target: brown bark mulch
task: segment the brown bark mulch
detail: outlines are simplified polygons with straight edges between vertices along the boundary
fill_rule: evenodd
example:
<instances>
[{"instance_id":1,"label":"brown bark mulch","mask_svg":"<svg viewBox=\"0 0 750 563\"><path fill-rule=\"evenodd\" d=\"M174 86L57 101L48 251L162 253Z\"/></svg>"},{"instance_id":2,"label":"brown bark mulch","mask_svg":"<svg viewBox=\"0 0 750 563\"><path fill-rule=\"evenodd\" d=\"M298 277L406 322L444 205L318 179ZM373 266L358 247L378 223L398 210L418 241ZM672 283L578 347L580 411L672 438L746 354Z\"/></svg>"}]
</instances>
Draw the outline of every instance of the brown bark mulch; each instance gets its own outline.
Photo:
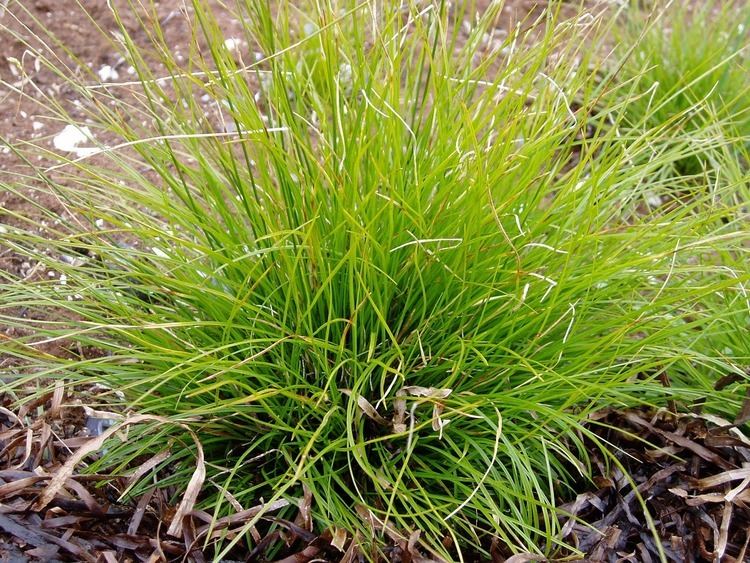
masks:
<instances>
[{"instance_id":1,"label":"brown bark mulch","mask_svg":"<svg viewBox=\"0 0 750 563\"><path fill-rule=\"evenodd\" d=\"M608 442L611 460L592 453L595 470L594 486L582 486L578 497L560 508L564 539L586 554L584 561L621 562L701 562L750 562L750 440L736 425L712 415L631 411L602 411L591 421L600 440ZM13 395L0 392L0 562L61 561L109 562L122 561L211 561L213 554L202 549L201 535L207 529L206 514L199 511L188 512L178 537L168 534L177 509L168 489L154 489L123 502L120 497L133 475L111 480L84 472L85 462L98 455L92 446L101 430L101 414L84 405L101 390L77 388L75 399L60 385L51 393L16 408ZM292 523L271 518L277 526L273 537L256 537L253 546L240 543L231 557L244 561L264 561L264 545L283 539L288 548L279 562L359 561L356 546L337 551L330 536L317 536ZM414 547L394 545L390 552L392 562L428 562ZM223 522L230 531L240 529L253 515L252 508ZM514 562L542 560L522 553L506 560L493 548L492 562ZM558 554L567 561L573 560L569 554Z\"/></svg>"},{"instance_id":2,"label":"brown bark mulch","mask_svg":"<svg viewBox=\"0 0 750 563\"><path fill-rule=\"evenodd\" d=\"M562 509L584 521L568 520L563 531L591 561L622 562L657 562L663 557L669 562L750 562L750 439L733 423L711 415L693 414L678 415L668 412L608 411L600 413L596 422L598 435L610 445L610 450L620 466L609 463L596 454L598 489L584 492ZM661 541L654 541L654 530Z\"/></svg>"}]
</instances>

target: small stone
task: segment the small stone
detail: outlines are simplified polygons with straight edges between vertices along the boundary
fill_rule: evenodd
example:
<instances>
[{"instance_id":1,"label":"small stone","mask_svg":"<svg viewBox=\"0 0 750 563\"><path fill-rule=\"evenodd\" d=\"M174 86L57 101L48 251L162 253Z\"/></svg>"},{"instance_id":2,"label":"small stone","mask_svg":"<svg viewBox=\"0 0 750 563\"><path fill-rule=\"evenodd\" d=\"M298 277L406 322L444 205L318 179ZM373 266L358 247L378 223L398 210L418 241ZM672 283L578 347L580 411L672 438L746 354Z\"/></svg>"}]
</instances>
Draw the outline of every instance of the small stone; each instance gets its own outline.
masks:
<instances>
[{"instance_id":1,"label":"small stone","mask_svg":"<svg viewBox=\"0 0 750 563\"><path fill-rule=\"evenodd\" d=\"M650 207L654 208L658 207L662 205L662 201L661 197L657 194L650 191L646 193L646 201L649 206Z\"/></svg>"},{"instance_id":2,"label":"small stone","mask_svg":"<svg viewBox=\"0 0 750 563\"><path fill-rule=\"evenodd\" d=\"M241 41L239 39L232 37L225 39L224 44L225 48L229 51L234 52L238 51L241 45Z\"/></svg>"},{"instance_id":3,"label":"small stone","mask_svg":"<svg viewBox=\"0 0 750 563\"><path fill-rule=\"evenodd\" d=\"M115 80L119 79L119 75L118 71L109 65L103 65L99 70L97 74L102 82L106 82Z\"/></svg>"}]
</instances>

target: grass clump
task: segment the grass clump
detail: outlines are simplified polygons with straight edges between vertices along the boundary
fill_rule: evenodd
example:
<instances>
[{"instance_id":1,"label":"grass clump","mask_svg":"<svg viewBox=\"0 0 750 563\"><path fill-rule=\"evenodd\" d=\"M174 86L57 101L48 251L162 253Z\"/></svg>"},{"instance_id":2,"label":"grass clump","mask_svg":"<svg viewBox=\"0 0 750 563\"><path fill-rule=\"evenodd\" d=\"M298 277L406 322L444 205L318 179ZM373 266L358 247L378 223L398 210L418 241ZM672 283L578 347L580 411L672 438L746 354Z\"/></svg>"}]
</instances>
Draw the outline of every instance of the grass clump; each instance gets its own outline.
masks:
<instances>
[{"instance_id":1,"label":"grass clump","mask_svg":"<svg viewBox=\"0 0 750 563\"><path fill-rule=\"evenodd\" d=\"M69 83L85 99L97 138L117 137L97 155L38 172L38 179L19 178L4 189L54 191L76 215L46 242L22 226L9 230L6 245L66 274L66 284L7 278L0 302L6 324L29 323L12 315L11 305L65 310L65 318L38 323L36 335L1 347L41 370L34 374L74 381L101 381L125 394L128 408L184 423L198 435L207 462L208 480L199 506L217 516L264 502L288 501L275 515L293 521L307 494L314 531L343 530L364 556L376 560L390 542L419 533L418 548L433 557L453 560L487 552L494 537L508 550L553 554L565 547L554 506L588 475L587 416L600 408L704 401L708 395L718 411L736 412L741 398L712 384L728 370L745 378L739 363L718 355L698 364L696 355L738 317L744 301L731 298L731 311L702 305L737 293L749 277L739 264L730 272L704 266L704 257L743 255L744 233L730 203L708 206L709 195L649 215L629 212L655 174L685 157L681 147L650 154L653 129L622 138L626 110L595 111L603 94L583 68L597 64L584 44L597 41L606 23L596 17L559 21L552 12L498 42L486 41L503 7L496 2L464 32L459 25L466 14L439 3L425 7L369 3L271 11L260 3L238 4L248 41L264 54L251 64L227 48L211 14L201 2L193 2L195 43L205 40L211 58L190 57L187 68L178 64L156 29L150 46L136 46L123 27L122 51L139 75L132 92ZM118 470L171 442L176 469L159 485L186 487L196 449L186 430L161 426L108 446L108 454L91 467ZM62 359L34 353L38 335L104 350L102 357ZM219 553L251 537L217 535ZM157 55L169 74L163 81L144 60ZM223 122L213 121L201 98L220 108ZM262 525L268 514L261 510L242 530ZM83 256L75 267L57 260L60 255ZM666 372L673 386L659 383Z\"/></svg>"},{"instance_id":2,"label":"grass clump","mask_svg":"<svg viewBox=\"0 0 750 563\"><path fill-rule=\"evenodd\" d=\"M748 55L748 26L750 22L750 11L745 4L710 0L703 2L656 2L654 9L646 10L634 6L625 12L618 35L618 48L623 58L617 79L633 88L619 88L618 92L629 98L625 126L639 130L661 128L660 139L654 139L657 146L666 143L686 143L686 155L670 166L672 176L696 176L720 167L722 147L730 143L740 150L747 147L747 140L750 136L750 71Z\"/></svg>"}]
</instances>

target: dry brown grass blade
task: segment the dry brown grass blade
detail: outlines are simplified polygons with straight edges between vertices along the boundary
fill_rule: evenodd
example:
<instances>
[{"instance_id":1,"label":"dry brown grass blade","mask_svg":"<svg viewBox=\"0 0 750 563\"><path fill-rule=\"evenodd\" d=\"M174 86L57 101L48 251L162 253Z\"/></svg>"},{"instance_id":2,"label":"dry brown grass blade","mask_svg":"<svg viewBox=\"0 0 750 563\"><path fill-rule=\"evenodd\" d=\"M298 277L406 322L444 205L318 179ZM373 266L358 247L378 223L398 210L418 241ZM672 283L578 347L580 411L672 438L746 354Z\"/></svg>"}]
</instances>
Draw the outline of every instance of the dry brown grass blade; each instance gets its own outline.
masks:
<instances>
[{"instance_id":1,"label":"dry brown grass blade","mask_svg":"<svg viewBox=\"0 0 750 563\"><path fill-rule=\"evenodd\" d=\"M691 496L688 491L682 488L675 487L668 489L671 493L685 500L685 504L689 506L700 506L704 504L711 503L715 504L727 502L740 503L750 503L750 490L743 491L739 494L732 496L730 499L729 495L721 493L708 493Z\"/></svg>"},{"instance_id":2,"label":"dry brown grass blade","mask_svg":"<svg viewBox=\"0 0 750 563\"><path fill-rule=\"evenodd\" d=\"M586 492L578 495L573 502L560 507L561 513L569 514L569 518L563 527L561 533L561 537L564 538L570 534L577 522L577 517L582 510L590 505L594 506L604 513L604 505L597 495L591 492Z\"/></svg>"},{"instance_id":3,"label":"dry brown grass blade","mask_svg":"<svg viewBox=\"0 0 750 563\"><path fill-rule=\"evenodd\" d=\"M744 401L740 412L737 416L734 422L735 425L739 425L749 421L750 419L750 388L749 386L746 393L746 397Z\"/></svg>"},{"instance_id":4,"label":"dry brown grass blade","mask_svg":"<svg viewBox=\"0 0 750 563\"><path fill-rule=\"evenodd\" d=\"M109 428L71 454L64 464L54 473L50 482L42 491L32 507L36 512L44 509L61 490L73 474L77 465L87 456L101 449L107 439L125 427L146 422L154 422L160 425L165 424L180 426L188 431L196 444L198 454L196 462L196 467L187 489L171 523L168 533L178 537L182 535L182 521L187 514L192 511L205 477L205 467L202 447L196 436L186 425L172 421L168 419L151 415L136 415L126 419L119 424Z\"/></svg>"},{"instance_id":5,"label":"dry brown grass blade","mask_svg":"<svg viewBox=\"0 0 750 563\"><path fill-rule=\"evenodd\" d=\"M299 513L294 522L308 531L312 531L313 527L311 512L313 496L309 487L305 484L303 484L303 496L299 503Z\"/></svg>"},{"instance_id":6,"label":"dry brown grass blade","mask_svg":"<svg viewBox=\"0 0 750 563\"><path fill-rule=\"evenodd\" d=\"M728 540L729 529L733 511L733 503L729 501L725 501L720 528L715 550L715 561L720 562L723 560L726 551Z\"/></svg>"},{"instance_id":7,"label":"dry brown grass blade","mask_svg":"<svg viewBox=\"0 0 750 563\"><path fill-rule=\"evenodd\" d=\"M36 547L42 547L52 544L57 545L77 557L79 561L96 562L96 558L90 554L84 549L74 543L45 532L38 527L31 524L27 521L21 521L11 516L0 514L0 529L13 536L22 540L27 543Z\"/></svg>"},{"instance_id":8,"label":"dry brown grass blade","mask_svg":"<svg viewBox=\"0 0 750 563\"><path fill-rule=\"evenodd\" d=\"M750 530L746 534L745 542L738 556L734 561L741 562L746 561L746 558L748 547L750 544Z\"/></svg>"},{"instance_id":9,"label":"dry brown grass blade","mask_svg":"<svg viewBox=\"0 0 750 563\"><path fill-rule=\"evenodd\" d=\"M17 423L17 425L22 428L24 427L23 421L12 411L4 407L0 406L0 414L4 415L10 419L14 420L14 427ZM6 434L8 431L4 432L0 432L0 440L6 439Z\"/></svg>"},{"instance_id":10,"label":"dry brown grass blade","mask_svg":"<svg viewBox=\"0 0 750 563\"><path fill-rule=\"evenodd\" d=\"M380 415L372 404L363 396L357 394L357 404L361 411L368 417L377 423L382 426L389 426L390 424L385 418ZM350 397L354 395L354 393L347 389L342 389L341 392L345 395Z\"/></svg>"},{"instance_id":11,"label":"dry brown grass blade","mask_svg":"<svg viewBox=\"0 0 750 563\"><path fill-rule=\"evenodd\" d=\"M537 561L546 561L546 557L538 555L529 553L522 553L514 555L506 560L505 563L527 563Z\"/></svg>"},{"instance_id":12,"label":"dry brown grass blade","mask_svg":"<svg viewBox=\"0 0 750 563\"><path fill-rule=\"evenodd\" d=\"M26 428L25 450L23 458L11 468L17 469L21 469L27 462L30 457L33 450L32 446L34 433L32 428Z\"/></svg>"},{"instance_id":13,"label":"dry brown grass blade","mask_svg":"<svg viewBox=\"0 0 750 563\"><path fill-rule=\"evenodd\" d=\"M135 535L137 532L145 513L147 507L152 500L155 489L151 488L141 496L129 524L127 532L130 535Z\"/></svg>"},{"instance_id":14,"label":"dry brown grass blade","mask_svg":"<svg viewBox=\"0 0 750 563\"><path fill-rule=\"evenodd\" d=\"M34 428L26 426L21 419L10 410L0 407L0 413L12 421L12 425L8 428L0 433L0 444L5 444L0 451L0 458L7 457L9 460L14 459L13 451L21 441L25 441L24 452L22 459L13 465L11 469L21 469L26 463L31 456L34 432Z\"/></svg>"},{"instance_id":15,"label":"dry brown grass blade","mask_svg":"<svg viewBox=\"0 0 750 563\"><path fill-rule=\"evenodd\" d=\"M404 386L401 390L410 395L418 397L423 397L435 399L443 399L448 397L454 390L447 388L440 388L416 386Z\"/></svg>"},{"instance_id":16,"label":"dry brown grass blade","mask_svg":"<svg viewBox=\"0 0 750 563\"><path fill-rule=\"evenodd\" d=\"M42 522L41 527L45 529L66 528L78 524L87 518L76 515L68 515L54 518L47 518Z\"/></svg>"},{"instance_id":17,"label":"dry brown grass blade","mask_svg":"<svg viewBox=\"0 0 750 563\"><path fill-rule=\"evenodd\" d=\"M171 450L165 450L160 452L134 470L127 478L127 485L130 486L136 482L155 467L169 458L171 454Z\"/></svg>"},{"instance_id":18,"label":"dry brown grass blade","mask_svg":"<svg viewBox=\"0 0 750 563\"><path fill-rule=\"evenodd\" d=\"M80 483L76 480L72 478L66 480L65 486L70 489L72 489L85 504L87 509L94 514L104 514L106 511L95 499L91 493Z\"/></svg>"},{"instance_id":19,"label":"dry brown grass blade","mask_svg":"<svg viewBox=\"0 0 750 563\"><path fill-rule=\"evenodd\" d=\"M308 546L300 552L276 561L273 563L308 563L316 559L321 550L314 546Z\"/></svg>"},{"instance_id":20,"label":"dry brown grass blade","mask_svg":"<svg viewBox=\"0 0 750 563\"><path fill-rule=\"evenodd\" d=\"M185 546L185 553L188 558L196 563L207 563L202 552L197 547L197 543L195 531L192 521L187 521L187 525L183 525L181 531Z\"/></svg>"},{"instance_id":21,"label":"dry brown grass blade","mask_svg":"<svg viewBox=\"0 0 750 563\"><path fill-rule=\"evenodd\" d=\"M36 558L41 561L49 561L53 560L58 559L59 551L59 547L54 545L48 545L44 546L36 547L25 552L25 555Z\"/></svg>"},{"instance_id":22,"label":"dry brown grass blade","mask_svg":"<svg viewBox=\"0 0 750 563\"><path fill-rule=\"evenodd\" d=\"M705 460L725 469L733 469L732 464L728 463L718 455L695 441L670 431L666 431L656 427L633 412L628 412L624 417L629 421L639 426L641 426L673 443L689 450Z\"/></svg>"},{"instance_id":23,"label":"dry brown grass blade","mask_svg":"<svg viewBox=\"0 0 750 563\"><path fill-rule=\"evenodd\" d=\"M39 467L42 463L45 452L47 450L54 463L54 448L50 448L50 443L53 436L52 430L49 424L44 421L41 421L40 426L39 436L37 440L38 444L32 465L32 467ZM29 448L26 453L29 454L31 450L29 445Z\"/></svg>"},{"instance_id":24,"label":"dry brown grass blade","mask_svg":"<svg viewBox=\"0 0 750 563\"><path fill-rule=\"evenodd\" d=\"M53 476L50 483L44 489L32 507L35 511L39 511L45 508L63 487L65 483L73 474L77 465L88 455L100 449L108 438L118 430L120 426L116 427L112 427L95 438L93 438L71 455L65 463ZM133 424L144 421L150 418L138 416L122 424Z\"/></svg>"},{"instance_id":25,"label":"dry brown grass blade","mask_svg":"<svg viewBox=\"0 0 750 563\"><path fill-rule=\"evenodd\" d=\"M192 514L207 523L205 526L200 527L197 531L197 538L201 538L211 530L216 530L239 524L243 524L257 515L262 512L273 512L289 505L289 501L283 499L279 499L271 503L264 504L253 507L244 511L214 520L212 517L204 512L197 511Z\"/></svg>"},{"instance_id":26,"label":"dry brown grass blade","mask_svg":"<svg viewBox=\"0 0 750 563\"><path fill-rule=\"evenodd\" d=\"M52 417L56 416L59 412L62 406L65 394L65 383L61 380L57 380L55 383L50 406L46 413L47 417Z\"/></svg>"},{"instance_id":27,"label":"dry brown grass blade","mask_svg":"<svg viewBox=\"0 0 750 563\"><path fill-rule=\"evenodd\" d=\"M16 495L21 493L38 482L50 478L47 476L31 476L15 480L1 485L0 486L0 500L11 498Z\"/></svg>"},{"instance_id":28,"label":"dry brown grass blade","mask_svg":"<svg viewBox=\"0 0 750 563\"><path fill-rule=\"evenodd\" d=\"M358 534L356 534L350 543L348 548L341 558L339 563L352 563L359 554L360 538Z\"/></svg>"},{"instance_id":29,"label":"dry brown grass blade","mask_svg":"<svg viewBox=\"0 0 750 563\"><path fill-rule=\"evenodd\" d=\"M45 393L32 399L21 406L18 411L18 418L24 419L32 413L39 407L43 406L52 398L52 393Z\"/></svg>"},{"instance_id":30,"label":"dry brown grass blade","mask_svg":"<svg viewBox=\"0 0 750 563\"><path fill-rule=\"evenodd\" d=\"M744 480L750 478L750 467L745 467L747 468L734 469L715 475L698 480L695 483L695 487L699 489L706 489L713 488L728 482L739 480Z\"/></svg>"},{"instance_id":31,"label":"dry brown grass blade","mask_svg":"<svg viewBox=\"0 0 750 563\"><path fill-rule=\"evenodd\" d=\"M336 528L333 534L331 541L331 545L343 553L348 537L345 529L340 528Z\"/></svg>"},{"instance_id":32,"label":"dry brown grass blade","mask_svg":"<svg viewBox=\"0 0 750 563\"><path fill-rule=\"evenodd\" d=\"M407 541L408 539L387 523L384 522L380 519L368 508L362 505L357 505L356 510L359 516L368 523L371 528L376 532L384 532L393 541L400 544Z\"/></svg>"}]
</instances>

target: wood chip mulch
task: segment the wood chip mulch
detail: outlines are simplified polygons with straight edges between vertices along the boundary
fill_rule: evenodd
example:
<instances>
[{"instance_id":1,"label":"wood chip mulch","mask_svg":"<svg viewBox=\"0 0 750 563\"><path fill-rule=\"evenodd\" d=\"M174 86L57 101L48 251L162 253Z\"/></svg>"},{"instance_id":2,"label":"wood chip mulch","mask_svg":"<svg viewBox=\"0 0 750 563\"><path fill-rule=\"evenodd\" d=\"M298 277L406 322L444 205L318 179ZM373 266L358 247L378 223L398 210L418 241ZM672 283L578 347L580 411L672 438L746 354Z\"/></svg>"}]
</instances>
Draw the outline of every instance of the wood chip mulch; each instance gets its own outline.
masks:
<instances>
[{"instance_id":1,"label":"wood chip mulch","mask_svg":"<svg viewBox=\"0 0 750 563\"><path fill-rule=\"evenodd\" d=\"M592 422L601 440L610 443L613 460L594 453L595 482L561 509L564 540L575 545L591 562L658 562L663 557L670 562L750 562L750 440L735 424L711 415L680 415L631 410L600 412ZM175 537L167 533L177 508L169 503L169 491L154 489L138 499L119 501L120 493L128 483L127 476L105 484L103 477L81 473L86 461L79 455L95 438L88 436L87 424L91 428L91 410L68 398L62 388L16 409L13 395L0 391L0 562L63 561L109 562L126 561L211 561L211 554L201 552L195 536L207 515L195 510L188 515L181 536ZM283 562L359 560L351 546L336 558L330 537L317 537L292 523L286 523L286 544L293 548ZM245 561L264 561L261 546L267 538L233 553L233 558ZM394 545L392 562L429 561ZM228 528L240 527L247 520L240 514L227 520ZM537 561L541 559L519 554L506 561ZM80 458L76 470L70 472L72 458ZM504 561L495 552L492 563Z\"/></svg>"},{"instance_id":2,"label":"wood chip mulch","mask_svg":"<svg viewBox=\"0 0 750 563\"><path fill-rule=\"evenodd\" d=\"M64 390L60 387L53 392L14 410L10 393L0 393L0 562L57 561L103 562L180 560L186 552L184 542L166 536L163 521L172 510L163 491L155 491L137 501L121 504L116 484L124 485L126 479L105 484L102 476L80 474L86 462L82 461L70 476L65 465L95 439L88 433L86 408L64 401ZM85 397L89 392L84 390L80 393Z\"/></svg>"},{"instance_id":3,"label":"wood chip mulch","mask_svg":"<svg viewBox=\"0 0 750 563\"><path fill-rule=\"evenodd\" d=\"M711 415L691 414L676 415L669 412L607 411L597 414L598 435L612 446L610 450L621 467L596 455L599 476L594 480L599 490L584 492L562 509L584 521L568 520L563 531L567 541L575 543L587 556L588 561L648 563L661 561L662 556L669 562L750 562L750 439L733 423ZM660 539L660 545L654 539L654 529Z\"/></svg>"}]
</instances>

